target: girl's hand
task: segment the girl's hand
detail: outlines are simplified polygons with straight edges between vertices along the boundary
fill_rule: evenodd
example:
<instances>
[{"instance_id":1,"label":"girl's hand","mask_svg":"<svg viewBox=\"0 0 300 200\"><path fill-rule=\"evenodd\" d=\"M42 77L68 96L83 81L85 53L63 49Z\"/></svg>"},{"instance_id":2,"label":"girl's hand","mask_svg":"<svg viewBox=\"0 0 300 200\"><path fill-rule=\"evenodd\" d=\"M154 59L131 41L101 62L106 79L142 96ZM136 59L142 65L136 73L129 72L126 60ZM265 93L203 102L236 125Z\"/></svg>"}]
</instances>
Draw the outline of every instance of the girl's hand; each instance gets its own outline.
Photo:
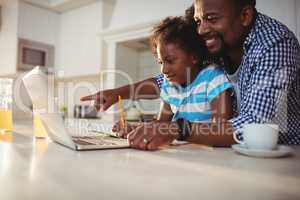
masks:
<instances>
[{"instance_id":1,"label":"girl's hand","mask_svg":"<svg viewBox=\"0 0 300 200\"><path fill-rule=\"evenodd\" d=\"M150 122L148 123L143 123L141 124L130 132L128 136L128 140L131 147L134 148L144 150L156 150L160 147L165 145L169 145L178 135L178 128L176 124L171 122Z\"/></svg>"},{"instance_id":2,"label":"girl's hand","mask_svg":"<svg viewBox=\"0 0 300 200\"><path fill-rule=\"evenodd\" d=\"M134 124L135 123L129 123L125 122L125 127L123 128L121 128L121 124L120 121L115 124L114 125L112 129L113 132L116 132L118 137L127 139L128 134L133 130L139 125L138 123Z\"/></svg>"}]
</instances>

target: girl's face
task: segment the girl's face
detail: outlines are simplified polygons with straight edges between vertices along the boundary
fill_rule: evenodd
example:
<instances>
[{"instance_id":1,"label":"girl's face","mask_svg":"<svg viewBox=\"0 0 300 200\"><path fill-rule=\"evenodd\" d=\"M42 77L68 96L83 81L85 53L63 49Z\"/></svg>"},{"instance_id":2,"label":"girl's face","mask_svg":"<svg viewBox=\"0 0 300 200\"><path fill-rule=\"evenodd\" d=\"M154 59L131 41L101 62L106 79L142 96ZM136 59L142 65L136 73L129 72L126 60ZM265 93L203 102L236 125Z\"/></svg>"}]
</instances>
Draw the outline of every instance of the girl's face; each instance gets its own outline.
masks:
<instances>
[{"instance_id":1,"label":"girl's face","mask_svg":"<svg viewBox=\"0 0 300 200\"><path fill-rule=\"evenodd\" d=\"M172 83L183 85L189 84L194 78L197 74L196 72L199 68L199 66L194 66L197 64L197 60L195 56L193 54L187 53L179 48L178 45L172 43L166 44L162 44L160 41L157 46L157 53L158 61L161 66L161 72L165 75L166 79Z\"/></svg>"}]
</instances>

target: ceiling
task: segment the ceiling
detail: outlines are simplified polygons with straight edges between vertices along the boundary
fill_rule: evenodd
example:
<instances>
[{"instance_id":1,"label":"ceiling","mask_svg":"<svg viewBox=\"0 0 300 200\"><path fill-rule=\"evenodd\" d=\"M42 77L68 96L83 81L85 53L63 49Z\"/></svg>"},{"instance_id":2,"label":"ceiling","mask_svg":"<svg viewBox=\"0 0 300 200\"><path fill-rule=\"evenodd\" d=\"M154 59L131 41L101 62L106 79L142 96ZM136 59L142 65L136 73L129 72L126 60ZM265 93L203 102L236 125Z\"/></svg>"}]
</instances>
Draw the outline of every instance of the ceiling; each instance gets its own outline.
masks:
<instances>
[{"instance_id":1,"label":"ceiling","mask_svg":"<svg viewBox=\"0 0 300 200\"><path fill-rule=\"evenodd\" d=\"M39 7L45 8L59 13L65 12L70 10L84 6L94 2L98 1L100 0L23 0L23 1Z\"/></svg>"}]
</instances>

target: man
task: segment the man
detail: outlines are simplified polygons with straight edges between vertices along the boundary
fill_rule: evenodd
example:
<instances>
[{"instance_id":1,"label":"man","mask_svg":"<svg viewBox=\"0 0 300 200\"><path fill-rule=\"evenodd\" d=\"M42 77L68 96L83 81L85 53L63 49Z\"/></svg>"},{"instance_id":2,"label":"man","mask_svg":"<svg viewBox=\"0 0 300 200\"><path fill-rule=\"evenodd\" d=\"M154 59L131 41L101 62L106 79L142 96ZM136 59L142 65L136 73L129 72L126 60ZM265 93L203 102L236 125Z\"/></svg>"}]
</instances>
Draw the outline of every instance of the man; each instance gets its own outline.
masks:
<instances>
[{"instance_id":1,"label":"man","mask_svg":"<svg viewBox=\"0 0 300 200\"><path fill-rule=\"evenodd\" d=\"M234 143L232 137L233 131L240 135L243 124L252 123L278 123L281 133L278 142L288 144L300 144L300 46L295 36L288 28L276 21L256 11L255 6L255 0L194 0L194 17L199 35L203 38L210 55L221 55L226 52L225 69L230 79L235 86L238 116L228 122L194 123L190 125L190 130L187 122L167 123L165 128L155 126L155 122L141 125L130 132L128 138L132 147L142 149L154 150L165 144L169 143L177 137L191 142L219 146L228 146ZM95 95L83 98L83 100L97 100L106 109L112 104L116 102L116 93L129 98L129 85L121 88L101 92ZM149 79L134 85L134 89L141 88L145 82L160 85L164 78L159 76L154 79ZM141 95L155 94L156 90L148 85L140 93L132 95L137 98Z\"/></svg>"}]
</instances>

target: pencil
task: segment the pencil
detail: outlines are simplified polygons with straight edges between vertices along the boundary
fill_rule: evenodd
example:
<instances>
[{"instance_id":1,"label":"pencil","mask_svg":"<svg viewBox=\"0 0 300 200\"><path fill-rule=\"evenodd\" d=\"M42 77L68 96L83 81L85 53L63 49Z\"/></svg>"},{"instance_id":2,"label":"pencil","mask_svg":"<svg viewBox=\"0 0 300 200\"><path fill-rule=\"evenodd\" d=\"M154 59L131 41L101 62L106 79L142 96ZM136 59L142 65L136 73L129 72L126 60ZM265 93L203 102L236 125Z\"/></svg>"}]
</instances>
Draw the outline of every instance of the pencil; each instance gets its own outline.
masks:
<instances>
[{"instance_id":1,"label":"pencil","mask_svg":"<svg viewBox=\"0 0 300 200\"><path fill-rule=\"evenodd\" d=\"M125 120L123 108L123 105L121 96L119 94L118 99L119 114L120 121L120 125L123 130L125 127Z\"/></svg>"}]
</instances>

